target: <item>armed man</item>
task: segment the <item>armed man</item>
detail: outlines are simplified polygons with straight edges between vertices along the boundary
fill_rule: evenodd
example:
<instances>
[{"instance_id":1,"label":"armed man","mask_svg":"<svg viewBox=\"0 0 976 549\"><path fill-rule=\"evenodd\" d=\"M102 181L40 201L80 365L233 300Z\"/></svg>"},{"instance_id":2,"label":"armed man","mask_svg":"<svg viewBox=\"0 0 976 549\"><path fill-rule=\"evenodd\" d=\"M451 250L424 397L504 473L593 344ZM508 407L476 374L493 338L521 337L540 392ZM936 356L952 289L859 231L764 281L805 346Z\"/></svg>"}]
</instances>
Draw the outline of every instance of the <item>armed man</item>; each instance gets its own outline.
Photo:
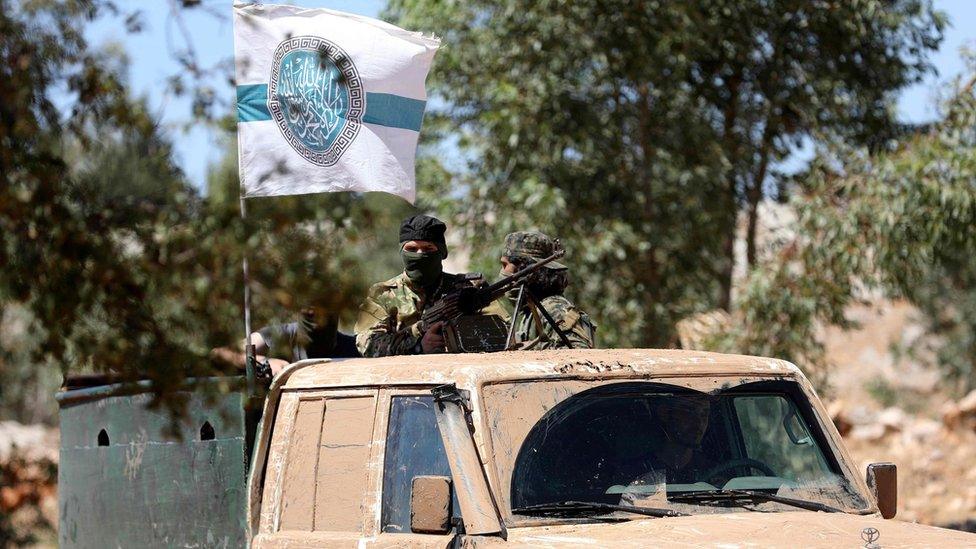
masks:
<instances>
[{"instance_id":1,"label":"armed man","mask_svg":"<svg viewBox=\"0 0 976 549\"><path fill-rule=\"evenodd\" d=\"M446 225L438 219L424 215L415 215L403 221L399 231L400 255L405 271L390 280L373 285L361 309L356 328L356 345L363 356L372 357L394 355L440 353L449 349L446 330L450 328L445 321L423 322L426 309L444 304L443 298L458 294L462 289L474 288L483 282L480 274L453 274L443 272L442 262L449 256L445 239ZM501 306L493 302L475 312L494 317L503 327L508 315Z\"/></svg>"},{"instance_id":2,"label":"armed man","mask_svg":"<svg viewBox=\"0 0 976 549\"><path fill-rule=\"evenodd\" d=\"M555 348L593 348L595 344L595 326L587 315L562 294L569 283L569 272L567 266L555 261L549 261L544 267L528 277L523 285L510 291L508 297L516 302L509 348L527 350L537 350ZM557 244L542 232L511 232L505 239L505 248L501 258L501 277L510 276L535 262L551 256L557 251Z\"/></svg>"}]
</instances>

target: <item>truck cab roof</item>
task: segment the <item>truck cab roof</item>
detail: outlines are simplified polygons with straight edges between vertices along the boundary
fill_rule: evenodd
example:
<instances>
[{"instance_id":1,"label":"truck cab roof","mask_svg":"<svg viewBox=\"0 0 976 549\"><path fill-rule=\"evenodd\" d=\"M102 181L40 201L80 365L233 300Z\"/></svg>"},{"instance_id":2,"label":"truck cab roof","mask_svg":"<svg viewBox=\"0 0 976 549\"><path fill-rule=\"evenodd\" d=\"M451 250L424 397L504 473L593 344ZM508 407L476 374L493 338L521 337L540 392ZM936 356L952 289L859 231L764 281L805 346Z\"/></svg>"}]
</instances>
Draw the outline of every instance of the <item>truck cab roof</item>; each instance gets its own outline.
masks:
<instances>
[{"instance_id":1,"label":"truck cab roof","mask_svg":"<svg viewBox=\"0 0 976 549\"><path fill-rule=\"evenodd\" d=\"M453 354L394 356L378 358L334 359L312 364L306 363L288 375L282 388L286 390L332 387L455 383L461 385L473 386L504 380L571 377L613 378L617 377L726 376L744 376L803 377L795 365L783 360L750 356L685 350L631 349L586 349L506 352L483 354Z\"/></svg>"}]
</instances>

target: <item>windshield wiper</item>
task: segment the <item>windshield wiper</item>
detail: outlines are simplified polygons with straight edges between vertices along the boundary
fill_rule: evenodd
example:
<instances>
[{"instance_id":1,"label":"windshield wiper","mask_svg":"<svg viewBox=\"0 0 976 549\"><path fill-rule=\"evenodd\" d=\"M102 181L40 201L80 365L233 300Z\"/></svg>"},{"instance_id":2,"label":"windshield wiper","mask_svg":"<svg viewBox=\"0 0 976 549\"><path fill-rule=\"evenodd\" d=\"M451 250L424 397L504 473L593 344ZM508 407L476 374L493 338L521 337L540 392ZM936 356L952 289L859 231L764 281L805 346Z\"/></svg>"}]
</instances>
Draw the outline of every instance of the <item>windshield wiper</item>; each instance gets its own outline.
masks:
<instances>
[{"instance_id":1,"label":"windshield wiper","mask_svg":"<svg viewBox=\"0 0 976 549\"><path fill-rule=\"evenodd\" d=\"M843 513L843 510L818 502L792 498L750 490L715 490L713 491L692 492L669 495L669 500L682 501L715 501L726 500L731 501L748 499L769 502L773 502L813 511L832 512Z\"/></svg>"},{"instance_id":2,"label":"windshield wiper","mask_svg":"<svg viewBox=\"0 0 976 549\"><path fill-rule=\"evenodd\" d=\"M688 514L669 509L632 506L595 502L571 501L554 502L514 508L511 512L519 514L562 516L597 511L619 511L655 517L667 517L686 516Z\"/></svg>"}]
</instances>

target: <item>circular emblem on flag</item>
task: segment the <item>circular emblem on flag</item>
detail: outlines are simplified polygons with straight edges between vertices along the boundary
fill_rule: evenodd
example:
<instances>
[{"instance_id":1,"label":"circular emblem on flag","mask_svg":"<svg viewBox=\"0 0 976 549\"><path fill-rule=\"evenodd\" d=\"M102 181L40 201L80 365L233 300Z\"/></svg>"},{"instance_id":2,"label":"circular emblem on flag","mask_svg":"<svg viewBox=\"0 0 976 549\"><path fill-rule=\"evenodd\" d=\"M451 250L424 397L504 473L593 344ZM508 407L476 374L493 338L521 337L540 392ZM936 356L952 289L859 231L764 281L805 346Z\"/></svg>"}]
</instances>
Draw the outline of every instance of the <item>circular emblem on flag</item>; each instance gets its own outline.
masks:
<instances>
[{"instance_id":1,"label":"circular emblem on flag","mask_svg":"<svg viewBox=\"0 0 976 549\"><path fill-rule=\"evenodd\" d=\"M287 39L279 44L274 55L268 95L269 110L284 137L293 148L308 161L319 166L330 166L336 163L356 136L360 128L365 105L365 95L359 74L348 55L336 45L320 37L299 36Z\"/></svg>"}]
</instances>

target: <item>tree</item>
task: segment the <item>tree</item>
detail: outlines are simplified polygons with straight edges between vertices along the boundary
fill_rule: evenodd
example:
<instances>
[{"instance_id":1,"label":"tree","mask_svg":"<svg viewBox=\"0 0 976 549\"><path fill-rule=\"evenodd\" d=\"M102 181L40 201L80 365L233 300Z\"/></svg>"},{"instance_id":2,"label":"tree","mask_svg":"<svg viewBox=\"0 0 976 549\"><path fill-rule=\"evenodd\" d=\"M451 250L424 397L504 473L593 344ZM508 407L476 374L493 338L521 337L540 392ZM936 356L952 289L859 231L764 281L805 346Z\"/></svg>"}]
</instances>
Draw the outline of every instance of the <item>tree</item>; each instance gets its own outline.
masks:
<instances>
[{"instance_id":1,"label":"tree","mask_svg":"<svg viewBox=\"0 0 976 549\"><path fill-rule=\"evenodd\" d=\"M436 141L455 145L464 164L451 175L454 192L439 204L483 243L475 249L480 258L496 254L501 235L513 228L539 227L564 238L577 271L575 289L600 322L600 341L606 345L666 345L673 342L673 324L683 316L717 306L729 308L735 227L738 211L745 209L754 228L756 204L771 190L774 167L803 139L830 135L859 142L891 127L890 100L893 92L916 80L929 68L924 55L938 44L944 22L925 0L842 2L704 0L699 2L637 2L606 0L529 3L511 1L447 3L424 0L392 0L388 15L404 26L434 32L445 40L430 80L440 112L427 120Z\"/></svg>"},{"instance_id":2,"label":"tree","mask_svg":"<svg viewBox=\"0 0 976 549\"><path fill-rule=\"evenodd\" d=\"M62 371L112 372L123 380L150 379L158 402L179 413L183 403L176 390L186 377L214 375L206 356L210 348L237 340L243 335L241 258L245 252L252 258L255 324L290 317L313 296L328 299L333 309L349 317L365 292L365 282L391 261L362 261L362 257L397 257L362 253L396 238L394 216L413 209L398 199L359 195L295 197L251 201L249 222L242 222L238 211L236 162L234 156L212 175L213 197L200 196L173 162L171 144L140 100L132 98L125 83L125 59L87 46L81 31L89 21L115 9L111 2L94 0L49 0L26 2L0 1L0 177L0 318L25 322L31 340L0 348L0 378L16 376L16 383L0 383L0 392L31 383L31 370L60 366ZM63 116L55 103L69 107L71 116Z\"/></svg>"},{"instance_id":3,"label":"tree","mask_svg":"<svg viewBox=\"0 0 976 549\"><path fill-rule=\"evenodd\" d=\"M845 325L844 309L871 288L894 297L904 297L920 308L936 341L935 353L944 370L948 391L960 393L976 387L976 320L976 124L976 99L971 76L965 84L955 83L942 120L926 130L893 142L881 150L837 145L821 150L809 173L797 179L798 193L792 202L798 213L796 237L751 274L737 307L740 317L714 344L723 349L790 358L813 372L823 364L822 348L817 339L817 328L826 324Z\"/></svg>"}]
</instances>

